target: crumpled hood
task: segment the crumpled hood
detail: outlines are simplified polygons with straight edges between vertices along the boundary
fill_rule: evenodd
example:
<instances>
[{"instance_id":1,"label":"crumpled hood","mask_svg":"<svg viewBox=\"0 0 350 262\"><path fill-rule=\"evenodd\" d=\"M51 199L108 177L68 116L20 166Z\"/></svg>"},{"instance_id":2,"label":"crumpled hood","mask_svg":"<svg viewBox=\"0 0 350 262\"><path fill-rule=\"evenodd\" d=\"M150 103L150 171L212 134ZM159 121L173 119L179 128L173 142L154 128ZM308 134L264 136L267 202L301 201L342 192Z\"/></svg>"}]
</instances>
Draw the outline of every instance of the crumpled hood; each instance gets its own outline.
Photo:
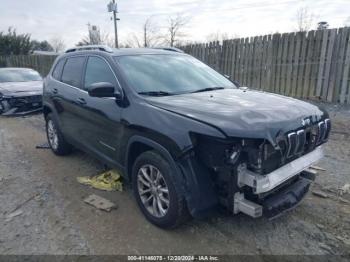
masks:
<instances>
[{"instance_id":1,"label":"crumpled hood","mask_svg":"<svg viewBox=\"0 0 350 262\"><path fill-rule=\"evenodd\" d=\"M294 130L303 126L302 119L309 118L314 123L329 116L326 112L311 104L295 99L275 94L258 91L235 89L225 89L216 91L159 97L147 97L147 101L154 106L206 123L221 130L226 136L233 137L258 138L268 139L275 146L276 136Z\"/></svg>"},{"instance_id":2,"label":"crumpled hood","mask_svg":"<svg viewBox=\"0 0 350 262\"><path fill-rule=\"evenodd\" d=\"M43 82L41 81L31 81L27 82L12 82L0 83L0 93L1 93L6 96L24 96L31 95L42 94L43 90Z\"/></svg>"}]
</instances>

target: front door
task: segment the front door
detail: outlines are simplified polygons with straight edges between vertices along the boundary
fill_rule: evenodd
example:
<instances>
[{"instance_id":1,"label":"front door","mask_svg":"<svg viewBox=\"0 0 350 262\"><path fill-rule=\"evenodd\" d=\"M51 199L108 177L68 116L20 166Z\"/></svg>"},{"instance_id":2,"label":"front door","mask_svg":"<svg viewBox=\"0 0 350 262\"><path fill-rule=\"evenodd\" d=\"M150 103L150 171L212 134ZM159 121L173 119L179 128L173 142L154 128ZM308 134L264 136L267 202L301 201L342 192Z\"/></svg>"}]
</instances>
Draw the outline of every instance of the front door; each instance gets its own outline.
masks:
<instances>
[{"instance_id":1,"label":"front door","mask_svg":"<svg viewBox=\"0 0 350 262\"><path fill-rule=\"evenodd\" d=\"M115 163L117 158L117 150L119 146L119 142L121 133L121 126L120 121L121 113L121 109L116 102L116 98L99 98L89 96L87 90L93 83L104 82L109 82L115 86L119 85L117 79L113 71L106 60L104 58L97 56L89 56L86 65L85 74L83 78L83 87L78 96L78 101L81 101L81 106L77 112L79 120L79 128L77 132L85 146L91 151L109 161Z\"/></svg>"}]
</instances>

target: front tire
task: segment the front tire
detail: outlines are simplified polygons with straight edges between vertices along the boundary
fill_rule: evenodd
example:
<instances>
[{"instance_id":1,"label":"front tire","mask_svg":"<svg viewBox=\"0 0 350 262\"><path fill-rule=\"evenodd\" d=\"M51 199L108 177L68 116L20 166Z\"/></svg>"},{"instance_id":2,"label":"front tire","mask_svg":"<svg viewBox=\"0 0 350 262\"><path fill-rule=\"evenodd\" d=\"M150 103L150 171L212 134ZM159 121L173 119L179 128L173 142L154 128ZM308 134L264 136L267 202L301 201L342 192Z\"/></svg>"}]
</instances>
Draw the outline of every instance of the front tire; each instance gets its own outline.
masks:
<instances>
[{"instance_id":1,"label":"front tire","mask_svg":"<svg viewBox=\"0 0 350 262\"><path fill-rule=\"evenodd\" d=\"M58 125L53 116L52 113L51 113L46 116L46 130L47 138L49 145L51 149L56 155L60 155L61 156L69 154L72 150L72 146L68 143L65 140L62 133L61 132L58 127Z\"/></svg>"},{"instance_id":2,"label":"front tire","mask_svg":"<svg viewBox=\"0 0 350 262\"><path fill-rule=\"evenodd\" d=\"M184 197L180 193L174 181L173 176L176 171L172 169L169 163L159 154L155 151L148 151L141 154L136 160L133 166L132 173L132 179L134 194L138 204L142 212L149 221L159 227L164 228L172 228L176 227L184 222L190 217L186 206Z\"/></svg>"}]
</instances>

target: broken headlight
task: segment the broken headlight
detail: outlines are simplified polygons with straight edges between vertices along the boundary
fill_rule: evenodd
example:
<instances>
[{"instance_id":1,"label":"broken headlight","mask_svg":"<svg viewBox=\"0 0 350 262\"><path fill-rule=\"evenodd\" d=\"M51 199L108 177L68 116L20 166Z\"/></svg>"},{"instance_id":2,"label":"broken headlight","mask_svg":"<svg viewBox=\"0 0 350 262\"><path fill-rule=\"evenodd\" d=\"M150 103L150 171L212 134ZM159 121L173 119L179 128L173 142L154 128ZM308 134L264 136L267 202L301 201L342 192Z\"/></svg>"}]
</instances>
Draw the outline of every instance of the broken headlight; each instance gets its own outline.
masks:
<instances>
[{"instance_id":1,"label":"broken headlight","mask_svg":"<svg viewBox=\"0 0 350 262\"><path fill-rule=\"evenodd\" d=\"M223 166L229 164L235 164L240 157L241 149L241 143L237 141L224 139L201 135L195 134L197 135L192 135L192 140L194 144L194 149L197 157L207 166L215 169Z\"/></svg>"},{"instance_id":2,"label":"broken headlight","mask_svg":"<svg viewBox=\"0 0 350 262\"><path fill-rule=\"evenodd\" d=\"M260 174L265 174L271 172L279 167L283 161L282 155L280 151L275 149L269 142L265 141L256 141L251 143L251 145L246 147L245 151L248 157L248 168L251 170Z\"/></svg>"}]
</instances>

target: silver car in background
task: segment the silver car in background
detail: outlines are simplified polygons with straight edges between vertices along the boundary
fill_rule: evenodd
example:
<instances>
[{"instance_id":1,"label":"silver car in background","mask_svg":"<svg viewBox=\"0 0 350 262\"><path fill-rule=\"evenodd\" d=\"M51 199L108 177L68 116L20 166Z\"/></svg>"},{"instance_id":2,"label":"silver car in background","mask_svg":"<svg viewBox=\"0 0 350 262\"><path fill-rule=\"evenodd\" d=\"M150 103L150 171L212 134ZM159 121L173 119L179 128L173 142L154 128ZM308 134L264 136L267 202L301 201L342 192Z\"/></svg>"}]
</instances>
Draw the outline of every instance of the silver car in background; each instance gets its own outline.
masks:
<instances>
[{"instance_id":1,"label":"silver car in background","mask_svg":"<svg viewBox=\"0 0 350 262\"><path fill-rule=\"evenodd\" d=\"M38 72L32 69L26 68L0 68L0 115L22 115L42 110L42 101L43 85L42 78Z\"/></svg>"}]
</instances>

